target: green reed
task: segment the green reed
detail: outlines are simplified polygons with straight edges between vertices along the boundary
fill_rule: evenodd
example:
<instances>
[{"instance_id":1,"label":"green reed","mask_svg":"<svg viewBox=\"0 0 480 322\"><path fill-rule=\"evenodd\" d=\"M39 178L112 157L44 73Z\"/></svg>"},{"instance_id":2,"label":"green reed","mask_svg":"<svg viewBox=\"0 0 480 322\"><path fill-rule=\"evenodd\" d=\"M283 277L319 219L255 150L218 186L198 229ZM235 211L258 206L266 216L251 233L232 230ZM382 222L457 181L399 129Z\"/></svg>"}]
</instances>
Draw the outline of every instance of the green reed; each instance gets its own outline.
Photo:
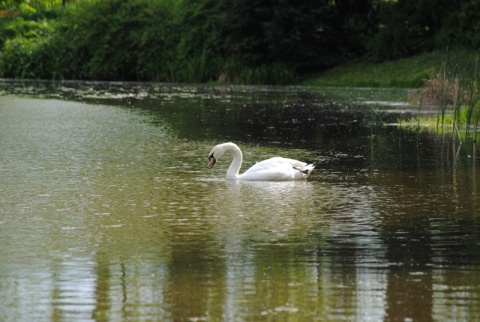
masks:
<instances>
[{"instance_id":1,"label":"green reed","mask_svg":"<svg viewBox=\"0 0 480 322\"><path fill-rule=\"evenodd\" d=\"M452 140L471 140L476 144L479 118L479 113L480 95L478 85L478 55L470 52L458 51L460 52L448 53L439 71L432 73L421 89L419 97L421 109L429 107L437 110L436 116L430 117L418 116L402 124L410 128L414 128L416 124L418 130L427 129L431 130L435 128L435 132L443 135L447 133L452 133Z\"/></svg>"}]
</instances>

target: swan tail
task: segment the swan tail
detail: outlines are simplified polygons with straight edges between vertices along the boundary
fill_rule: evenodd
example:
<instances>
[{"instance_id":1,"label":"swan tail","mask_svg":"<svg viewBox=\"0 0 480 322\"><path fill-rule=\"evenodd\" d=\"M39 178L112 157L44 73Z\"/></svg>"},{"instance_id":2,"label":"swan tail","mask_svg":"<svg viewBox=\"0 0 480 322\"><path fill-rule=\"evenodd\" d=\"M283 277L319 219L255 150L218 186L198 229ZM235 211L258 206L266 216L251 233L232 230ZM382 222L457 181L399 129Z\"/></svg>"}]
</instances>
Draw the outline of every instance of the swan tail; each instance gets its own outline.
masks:
<instances>
[{"instance_id":1,"label":"swan tail","mask_svg":"<svg viewBox=\"0 0 480 322\"><path fill-rule=\"evenodd\" d=\"M309 165L304 166L306 167L301 168L297 167L292 167L296 170L306 175L308 175L312 172L315 167L311 164Z\"/></svg>"}]
</instances>

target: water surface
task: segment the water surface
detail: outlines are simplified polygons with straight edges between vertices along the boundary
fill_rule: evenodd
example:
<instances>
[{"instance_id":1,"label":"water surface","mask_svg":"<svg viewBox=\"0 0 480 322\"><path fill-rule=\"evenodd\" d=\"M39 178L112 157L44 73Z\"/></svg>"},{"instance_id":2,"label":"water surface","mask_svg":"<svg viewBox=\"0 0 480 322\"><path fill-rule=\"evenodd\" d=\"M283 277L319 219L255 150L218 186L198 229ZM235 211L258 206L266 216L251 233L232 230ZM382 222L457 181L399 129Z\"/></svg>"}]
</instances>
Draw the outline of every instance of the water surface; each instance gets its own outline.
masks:
<instances>
[{"instance_id":1,"label":"water surface","mask_svg":"<svg viewBox=\"0 0 480 322\"><path fill-rule=\"evenodd\" d=\"M167 86L159 84L59 83L20 83L3 81L0 99L0 242L0 320L5 321L117 321L121 320L198 321L323 321L327 320L394 321L473 320L480 318L480 251L478 154L466 143L460 146L447 139L404 131L388 125L400 117L391 110L405 106L405 92L382 93L359 90L353 94L297 88ZM264 158L280 155L315 163L316 169L307 182L234 182L223 179L230 160L223 156L212 170L206 168L207 154L215 144L234 140L244 150L245 168Z\"/></svg>"}]
</instances>

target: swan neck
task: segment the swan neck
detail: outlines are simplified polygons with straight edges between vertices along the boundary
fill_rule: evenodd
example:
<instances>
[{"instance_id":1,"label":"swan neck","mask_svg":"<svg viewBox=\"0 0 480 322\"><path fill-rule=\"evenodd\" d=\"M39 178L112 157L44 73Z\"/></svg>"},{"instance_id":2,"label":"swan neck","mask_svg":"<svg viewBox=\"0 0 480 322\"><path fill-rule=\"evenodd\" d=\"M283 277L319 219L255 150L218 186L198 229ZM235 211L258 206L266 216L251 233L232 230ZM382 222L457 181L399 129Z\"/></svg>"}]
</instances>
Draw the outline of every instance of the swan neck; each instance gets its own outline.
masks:
<instances>
[{"instance_id":1,"label":"swan neck","mask_svg":"<svg viewBox=\"0 0 480 322\"><path fill-rule=\"evenodd\" d=\"M233 145L228 147L227 151L229 151L233 156L233 160L227 171L227 176L226 174L227 179L237 179L239 175L239 173L243 160L242 152L241 151L239 147L235 145Z\"/></svg>"}]
</instances>

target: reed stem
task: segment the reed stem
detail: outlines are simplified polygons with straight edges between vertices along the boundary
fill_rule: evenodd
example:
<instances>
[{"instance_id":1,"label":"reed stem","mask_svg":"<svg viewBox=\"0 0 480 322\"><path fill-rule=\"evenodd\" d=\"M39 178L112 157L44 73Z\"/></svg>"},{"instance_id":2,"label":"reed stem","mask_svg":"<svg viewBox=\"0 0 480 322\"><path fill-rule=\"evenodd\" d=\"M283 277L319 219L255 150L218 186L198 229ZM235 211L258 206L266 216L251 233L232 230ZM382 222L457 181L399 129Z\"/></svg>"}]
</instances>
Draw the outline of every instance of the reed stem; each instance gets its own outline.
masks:
<instances>
[{"instance_id":1,"label":"reed stem","mask_svg":"<svg viewBox=\"0 0 480 322\"><path fill-rule=\"evenodd\" d=\"M477 112L478 102L478 55L476 58L475 72L474 79L473 92L474 99L473 114L474 120L473 139L473 144L475 145L477 140L477 136L478 116Z\"/></svg>"}]
</instances>

